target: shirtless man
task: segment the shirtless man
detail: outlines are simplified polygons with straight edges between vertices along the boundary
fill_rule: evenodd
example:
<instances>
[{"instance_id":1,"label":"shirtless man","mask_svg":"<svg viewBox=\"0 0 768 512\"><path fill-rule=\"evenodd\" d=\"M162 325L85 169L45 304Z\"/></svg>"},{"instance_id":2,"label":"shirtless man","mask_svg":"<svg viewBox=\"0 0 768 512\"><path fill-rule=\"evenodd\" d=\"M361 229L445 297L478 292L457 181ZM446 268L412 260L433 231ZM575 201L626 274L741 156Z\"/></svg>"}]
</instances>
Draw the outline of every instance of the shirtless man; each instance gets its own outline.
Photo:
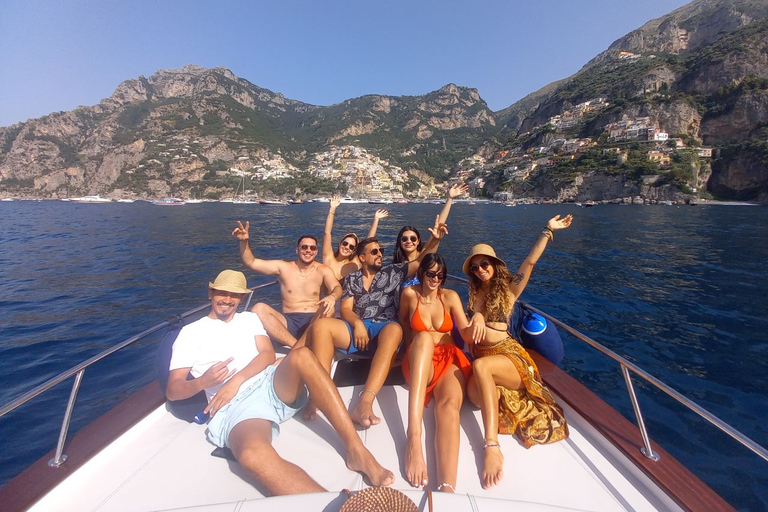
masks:
<instances>
[{"instance_id":1,"label":"shirtless man","mask_svg":"<svg viewBox=\"0 0 768 512\"><path fill-rule=\"evenodd\" d=\"M317 239L309 234L300 237L295 250L298 257L295 261L273 260L264 260L255 257L249 245L249 221L244 225L238 220L238 226L232 233L239 241L240 254L244 265L257 272L266 275L276 275L280 286L282 301L282 314L265 303L258 303L250 310L258 315L271 339L289 348L294 346L298 340L303 338L309 325L317 318L333 316L335 309L335 302L341 298L342 288L330 267L315 261L318 251ZM326 296L320 299L322 285L330 292Z\"/></svg>"},{"instance_id":2,"label":"shirtless man","mask_svg":"<svg viewBox=\"0 0 768 512\"><path fill-rule=\"evenodd\" d=\"M313 351L320 363L330 373L335 348L347 353L360 352L372 355L370 371L357 405L351 414L352 420L365 428L380 423L381 419L373 413L373 401L383 385L397 350L402 340L403 331L398 321L399 300L402 284L416 273L423 257L436 251L442 238L447 232L447 227L436 218L434 227L429 229L431 236L418 258L413 261L382 266L383 254L377 238L368 238L359 242L357 249L357 255L362 265L360 270L351 273L344 278L344 295L341 306L341 319L331 318L320 319L311 326L307 334L306 345ZM315 413L315 406L310 402L305 410L305 417L311 419Z\"/></svg>"},{"instance_id":3,"label":"shirtless man","mask_svg":"<svg viewBox=\"0 0 768 512\"><path fill-rule=\"evenodd\" d=\"M212 415L206 434L210 441L220 447L229 447L242 467L272 495L320 492L325 490L302 469L280 457L271 444L279 432L278 424L289 420L306 401L308 390L339 436L346 449L346 464L349 469L363 473L373 486L390 485L394 480L394 474L381 466L361 442L336 387L310 350L303 348L293 350L277 364L274 349L257 315L250 312L237 313L238 306L249 291L244 274L233 270L223 270L209 286L210 311L208 315L184 327L174 343L166 395L171 400L186 399L204 389L209 403L204 411ZM190 373L194 378L186 380Z\"/></svg>"}]
</instances>

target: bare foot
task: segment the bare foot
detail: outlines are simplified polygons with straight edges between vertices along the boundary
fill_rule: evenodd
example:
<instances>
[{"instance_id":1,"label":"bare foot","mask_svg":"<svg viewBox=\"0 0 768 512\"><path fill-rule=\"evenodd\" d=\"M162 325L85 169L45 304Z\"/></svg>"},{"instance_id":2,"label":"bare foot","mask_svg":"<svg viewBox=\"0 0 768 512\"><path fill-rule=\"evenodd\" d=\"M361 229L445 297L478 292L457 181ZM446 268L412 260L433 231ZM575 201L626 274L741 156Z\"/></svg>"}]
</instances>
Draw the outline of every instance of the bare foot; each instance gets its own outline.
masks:
<instances>
[{"instance_id":1,"label":"bare foot","mask_svg":"<svg viewBox=\"0 0 768 512\"><path fill-rule=\"evenodd\" d=\"M304 409L303 416L305 420L312 420L316 418L317 414L317 408L311 398L306 405Z\"/></svg>"},{"instance_id":2,"label":"bare foot","mask_svg":"<svg viewBox=\"0 0 768 512\"><path fill-rule=\"evenodd\" d=\"M487 489L498 484L501 480L503 476L503 454L498 446L490 446L485 448L484 455L485 457L481 483L483 488Z\"/></svg>"},{"instance_id":3,"label":"bare foot","mask_svg":"<svg viewBox=\"0 0 768 512\"><path fill-rule=\"evenodd\" d=\"M426 486L428 483L428 474L426 465L424 460L421 442L421 435L408 435L405 462L405 473L406 479L412 487Z\"/></svg>"},{"instance_id":4,"label":"bare foot","mask_svg":"<svg viewBox=\"0 0 768 512\"><path fill-rule=\"evenodd\" d=\"M394 483L395 478L393 473L380 465L368 449L364 447L361 443L359 448L348 450L346 462L348 469L363 473L368 479L372 486L388 486Z\"/></svg>"},{"instance_id":5,"label":"bare foot","mask_svg":"<svg viewBox=\"0 0 768 512\"><path fill-rule=\"evenodd\" d=\"M373 413L372 407L372 403L360 401L350 416L352 420L363 427L366 428L380 423L381 419Z\"/></svg>"}]
</instances>

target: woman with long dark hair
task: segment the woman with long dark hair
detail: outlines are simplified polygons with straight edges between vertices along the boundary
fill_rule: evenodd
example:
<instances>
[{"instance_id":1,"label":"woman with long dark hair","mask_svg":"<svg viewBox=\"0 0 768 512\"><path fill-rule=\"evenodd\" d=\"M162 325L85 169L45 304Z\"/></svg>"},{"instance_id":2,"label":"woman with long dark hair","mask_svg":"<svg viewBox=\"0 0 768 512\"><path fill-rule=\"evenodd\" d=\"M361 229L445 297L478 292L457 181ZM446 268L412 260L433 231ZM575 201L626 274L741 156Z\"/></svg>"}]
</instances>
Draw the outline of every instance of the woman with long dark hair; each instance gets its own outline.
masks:
<instances>
[{"instance_id":1,"label":"woman with long dark hair","mask_svg":"<svg viewBox=\"0 0 768 512\"><path fill-rule=\"evenodd\" d=\"M428 473L422 447L422 421L425 408L434 398L434 412L436 425L435 440L438 485L437 490L455 493L458 465L460 409L464 399L466 383L469 377L471 366L466 356L455 344L451 336L454 321L462 334L471 336L471 331L459 297L455 291L443 288L448 271L445 260L438 254L427 254L422 260L418 271L419 283L404 290L401 297L400 310L400 323L409 325L414 336L406 352L402 367L409 389L407 440L405 467L406 479L414 487L428 485Z\"/></svg>"},{"instance_id":2,"label":"woman with long dark hair","mask_svg":"<svg viewBox=\"0 0 768 512\"><path fill-rule=\"evenodd\" d=\"M399 232L396 241L393 257L393 263L401 263L413 261L419 257L424 245L419 232L415 227L409 225L403 227ZM448 190L445 204L439 216L439 223L446 223L454 198L455 198L467 192L468 188L466 184L452 184Z\"/></svg>"},{"instance_id":3,"label":"woman with long dark hair","mask_svg":"<svg viewBox=\"0 0 768 512\"><path fill-rule=\"evenodd\" d=\"M509 434L516 433L526 447L556 442L568 437L568 429L563 413L542 381L535 363L520 344L509 332L509 322L516 301L526 287L533 269L549 242L554 240L554 232L569 227L572 221L571 214L561 219L559 215L550 219L530 252L515 274L511 274L506 265L489 244L476 244L463 265L463 272L469 276L468 314L476 331L471 349L475 358L472 364L472 374L467 385L467 397L481 409L485 433L484 450L484 463L481 480L484 489L499 483L503 475L503 459L497 437L499 433Z\"/></svg>"},{"instance_id":4,"label":"woman with long dark hair","mask_svg":"<svg viewBox=\"0 0 768 512\"><path fill-rule=\"evenodd\" d=\"M330 202L330 206L325 225L322 249L322 263L331 267L337 279L340 280L348 274L360 268L360 263L356 256L356 248L359 241L358 236L354 233L348 233L343 236L335 250L333 246L332 231L335 216L335 212L341 202L339 196L333 196ZM374 215L374 218L368 233L367 238L375 237L377 231L379 220L388 216L388 211L384 209L378 209Z\"/></svg>"}]
</instances>

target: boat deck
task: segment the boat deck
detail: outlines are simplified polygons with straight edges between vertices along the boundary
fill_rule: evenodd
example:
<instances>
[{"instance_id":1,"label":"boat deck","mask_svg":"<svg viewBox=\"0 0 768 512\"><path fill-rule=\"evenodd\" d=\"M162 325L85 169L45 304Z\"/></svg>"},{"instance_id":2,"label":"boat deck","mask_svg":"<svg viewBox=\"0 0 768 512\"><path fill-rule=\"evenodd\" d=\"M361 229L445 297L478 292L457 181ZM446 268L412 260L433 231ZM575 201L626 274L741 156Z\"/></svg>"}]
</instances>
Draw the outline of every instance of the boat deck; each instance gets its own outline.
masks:
<instances>
[{"instance_id":1,"label":"boat deck","mask_svg":"<svg viewBox=\"0 0 768 512\"><path fill-rule=\"evenodd\" d=\"M306 469L329 493L263 499L263 494L248 481L238 463L210 455L215 447L205 440L205 425L191 424L173 417L162 404L117 440L99 453L33 506L32 511L93 511L106 512L180 510L210 511L337 510L345 499L341 489L359 490L366 487L361 475L345 468L340 441L323 417L308 422L298 417L284 423L274 446L282 456ZM559 443L525 449L514 436L500 436L505 462L503 482L495 488L483 490L480 485L483 436L479 411L465 403L461 417L461 441L457 496L434 492L435 510L602 511L625 511L682 510L573 409L559 399L570 425L570 438ZM404 423L407 417L407 390L400 386L386 386L375 403L375 411L385 420L382 424L359 432L363 441L383 465L396 473L394 488L406 492L423 510L427 510L425 493L411 488L403 478L404 456L406 441ZM428 467L434 468L434 414L431 406L425 410L425 443ZM361 387L340 388L343 400L349 405ZM429 480L436 486L436 475L432 472Z\"/></svg>"}]
</instances>

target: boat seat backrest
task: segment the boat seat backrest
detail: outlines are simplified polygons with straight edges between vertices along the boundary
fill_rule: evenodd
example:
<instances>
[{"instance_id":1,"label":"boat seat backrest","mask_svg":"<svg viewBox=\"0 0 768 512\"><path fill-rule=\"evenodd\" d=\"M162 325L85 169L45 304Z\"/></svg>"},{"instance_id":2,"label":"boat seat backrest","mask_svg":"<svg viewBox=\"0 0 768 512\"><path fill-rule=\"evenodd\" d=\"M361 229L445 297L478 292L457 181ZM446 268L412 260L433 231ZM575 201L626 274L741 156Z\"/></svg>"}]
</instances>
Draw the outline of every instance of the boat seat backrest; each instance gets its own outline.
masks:
<instances>
[{"instance_id":1,"label":"boat seat backrest","mask_svg":"<svg viewBox=\"0 0 768 512\"><path fill-rule=\"evenodd\" d=\"M158 348L156 361L157 367L157 377L163 393L165 394L169 377L169 370L173 344L184 325L183 319L178 318L170 327L166 333ZM189 422L204 423L207 421L208 417L203 411L207 404L207 400L204 390L187 399L174 401L168 400L167 404L170 412L176 417ZM190 374L187 377L188 381L193 378Z\"/></svg>"}]
</instances>

